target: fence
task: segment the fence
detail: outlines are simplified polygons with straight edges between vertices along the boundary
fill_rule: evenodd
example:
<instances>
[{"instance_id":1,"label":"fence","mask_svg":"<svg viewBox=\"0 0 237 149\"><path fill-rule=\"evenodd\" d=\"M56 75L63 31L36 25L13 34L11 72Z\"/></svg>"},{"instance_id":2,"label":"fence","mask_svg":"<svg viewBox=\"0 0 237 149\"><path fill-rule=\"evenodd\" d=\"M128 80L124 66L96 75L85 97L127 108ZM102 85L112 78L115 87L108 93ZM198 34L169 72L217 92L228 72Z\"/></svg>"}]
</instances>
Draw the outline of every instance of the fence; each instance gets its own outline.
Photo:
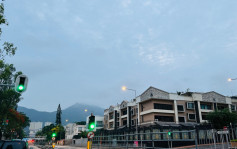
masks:
<instances>
[{"instance_id":1,"label":"fence","mask_svg":"<svg viewBox=\"0 0 237 149\"><path fill-rule=\"evenodd\" d=\"M189 142L189 144L193 144L197 145L197 141L196 132L195 130L183 131L167 131L169 130L162 132L155 131L157 132L134 133L136 134L129 133L122 135L117 135L99 136L95 136L93 139L93 148L141 148L160 148L158 147L167 148L171 148L176 146L180 143L184 141Z\"/></svg>"},{"instance_id":2,"label":"fence","mask_svg":"<svg viewBox=\"0 0 237 149\"><path fill-rule=\"evenodd\" d=\"M159 129L147 130L139 132L124 132L123 134L101 135L96 135L93 139L92 147L100 149L105 148L114 148L112 149L121 148L134 148L134 149L138 148L142 149L143 148L170 148L182 146L191 145L194 149L204 145L208 148L214 148L212 149L221 148L230 148L230 140L236 139L237 133L237 128L231 129L230 128L224 132L223 130L205 129L184 130L180 131L165 129L162 130L162 133ZM169 134L170 131L170 136Z\"/></svg>"}]
</instances>

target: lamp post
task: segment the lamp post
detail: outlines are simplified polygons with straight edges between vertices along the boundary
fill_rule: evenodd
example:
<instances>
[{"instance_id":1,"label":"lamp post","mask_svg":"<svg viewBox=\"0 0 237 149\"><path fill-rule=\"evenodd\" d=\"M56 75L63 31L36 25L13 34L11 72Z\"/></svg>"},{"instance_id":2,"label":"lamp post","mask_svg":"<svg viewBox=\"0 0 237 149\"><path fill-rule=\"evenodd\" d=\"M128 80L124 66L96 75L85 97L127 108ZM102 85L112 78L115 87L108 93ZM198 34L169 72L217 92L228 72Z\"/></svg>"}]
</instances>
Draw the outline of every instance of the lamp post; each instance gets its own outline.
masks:
<instances>
[{"instance_id":1,"label":"lamp post","mask_svg":"<svg viewBox=\"0 0 237 149\"><path fill-rule=\"evenodd\" d=\"M135 95L135 99L136 97L136 90L127 88L126 86L122 86L122 90L124 91L129 90L134 91Z\"/></svg>"},{"instance_id":2,"label":"lamp post","mask_svg":"<svg viewBox=\"0 0 237 149\"><path fill-rule=\"evenodd\" d=\"M226 81L232 82L230 81L237 80L237 78L228 78L229 79Z\"/></svg>"},{"instance_id":3,"label":"lamp post","mask_svg":"<svg viewBox=\"0 0 237 149\"><path fill-rule=\"evenodd\" d=\"M126 91L126 90L131 90L131 91L134 91L135 94L135 98L134 99L136 99L136 90L127 88L126 86L122 86L122 89L123 91ZM138 114L137 114L137 120L136 120L136 135L138 135L138 128L137 127L138 127L137 122L138 122ZM138 136L137 136L138 137ZM138 139L138 138L137 138Z\"/></svg>"}]
</instances>

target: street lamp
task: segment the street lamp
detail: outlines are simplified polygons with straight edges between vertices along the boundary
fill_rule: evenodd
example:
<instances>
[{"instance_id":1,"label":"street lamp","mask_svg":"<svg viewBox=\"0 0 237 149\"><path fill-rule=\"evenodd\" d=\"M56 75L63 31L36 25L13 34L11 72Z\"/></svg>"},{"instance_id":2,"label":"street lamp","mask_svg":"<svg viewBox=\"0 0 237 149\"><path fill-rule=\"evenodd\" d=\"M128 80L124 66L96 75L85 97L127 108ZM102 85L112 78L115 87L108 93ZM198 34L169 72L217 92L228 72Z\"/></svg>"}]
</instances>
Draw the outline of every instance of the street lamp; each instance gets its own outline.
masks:
<instances>
[{"instance_id":1,"label":"street lamp","mask_svg":"<svg viewBox=\"0 0 237 149\"><path fill-rule=\"evenodd\" d=\"M122 86L122 90L124 91L129 90L134 91L135 95L135 99L136 97L136 90L127 88L126 86Z\"/></svg>"},{"instance_id":2,"label":"street lamp","mask_svg":"<svg viewBox=\"0 0 237 149\"><path fill-rule=\"evenodd\" d=\"M134 91L135 95L135 100L136 98L136 90L127 88L126 86L122 86L122 90L124 91L129 90ZM136 136L138 133L138 127L137 129L138 125L137 122L138 122L136 119ZM138 113L137 115L137 120L138 118Z\"/></svg>"},{"instance_id":3,"label":"street lamp","mask_svg":"<svg viewBox=\"0 0 237 149\"><path fill-rule=\"evenodd\" d=\"M230 82L234 80L237 80L237 78L228 78L229 83Z\"/></svg>"}]
</instances>

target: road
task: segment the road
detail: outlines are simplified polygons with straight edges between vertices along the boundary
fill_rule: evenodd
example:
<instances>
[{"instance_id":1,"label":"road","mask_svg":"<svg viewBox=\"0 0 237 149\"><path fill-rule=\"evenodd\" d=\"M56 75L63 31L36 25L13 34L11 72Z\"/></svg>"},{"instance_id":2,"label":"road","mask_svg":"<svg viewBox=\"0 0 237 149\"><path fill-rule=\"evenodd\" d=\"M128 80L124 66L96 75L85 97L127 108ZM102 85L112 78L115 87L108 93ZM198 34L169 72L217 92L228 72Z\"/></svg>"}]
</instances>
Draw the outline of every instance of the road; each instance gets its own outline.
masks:
<instances>
[{"instance_id":1,"label":"road","mask_svg":"<svg viewBox=\"0 0 237 149\"><path fill-rule=\"evenodd\" d=\"M86 149L86 147L80 147L66 146L55 146L55 148L53 149ZM29 149L41 149L36 146L30 145L29 145Z\"/></svg>"},{"instance_id":2,"label":"road","mask_svg":"<svg viewBox=\"0 0 237 149\"><path fill-rule=\"evenodd\" d=\"M57 146L53 149L86 149L86 147L80 147L66 146Z\"/></svg>"}]
</instances>

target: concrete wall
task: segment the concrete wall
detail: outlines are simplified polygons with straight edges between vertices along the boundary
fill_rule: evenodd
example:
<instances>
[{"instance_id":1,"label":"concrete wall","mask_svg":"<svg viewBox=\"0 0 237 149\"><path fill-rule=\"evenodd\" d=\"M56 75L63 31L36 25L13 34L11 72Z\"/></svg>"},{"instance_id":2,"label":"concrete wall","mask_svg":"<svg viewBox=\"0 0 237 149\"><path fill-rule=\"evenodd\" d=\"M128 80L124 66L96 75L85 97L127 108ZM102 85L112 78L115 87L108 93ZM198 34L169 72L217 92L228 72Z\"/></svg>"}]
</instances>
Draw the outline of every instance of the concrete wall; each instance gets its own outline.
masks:
<instances>
[{"instance_id":1,"label":"concrete wall","mask_svg":"<svg viewBox=\"0 0 237 149\"><path fill-rule=\"evenodd\" d=\"M72 144L73 146L82 147L86 147L87 145L88 138L87 140L87 138L83 138L81 139L74 139L72 140Z\"/></svg>"}]
</instances>

